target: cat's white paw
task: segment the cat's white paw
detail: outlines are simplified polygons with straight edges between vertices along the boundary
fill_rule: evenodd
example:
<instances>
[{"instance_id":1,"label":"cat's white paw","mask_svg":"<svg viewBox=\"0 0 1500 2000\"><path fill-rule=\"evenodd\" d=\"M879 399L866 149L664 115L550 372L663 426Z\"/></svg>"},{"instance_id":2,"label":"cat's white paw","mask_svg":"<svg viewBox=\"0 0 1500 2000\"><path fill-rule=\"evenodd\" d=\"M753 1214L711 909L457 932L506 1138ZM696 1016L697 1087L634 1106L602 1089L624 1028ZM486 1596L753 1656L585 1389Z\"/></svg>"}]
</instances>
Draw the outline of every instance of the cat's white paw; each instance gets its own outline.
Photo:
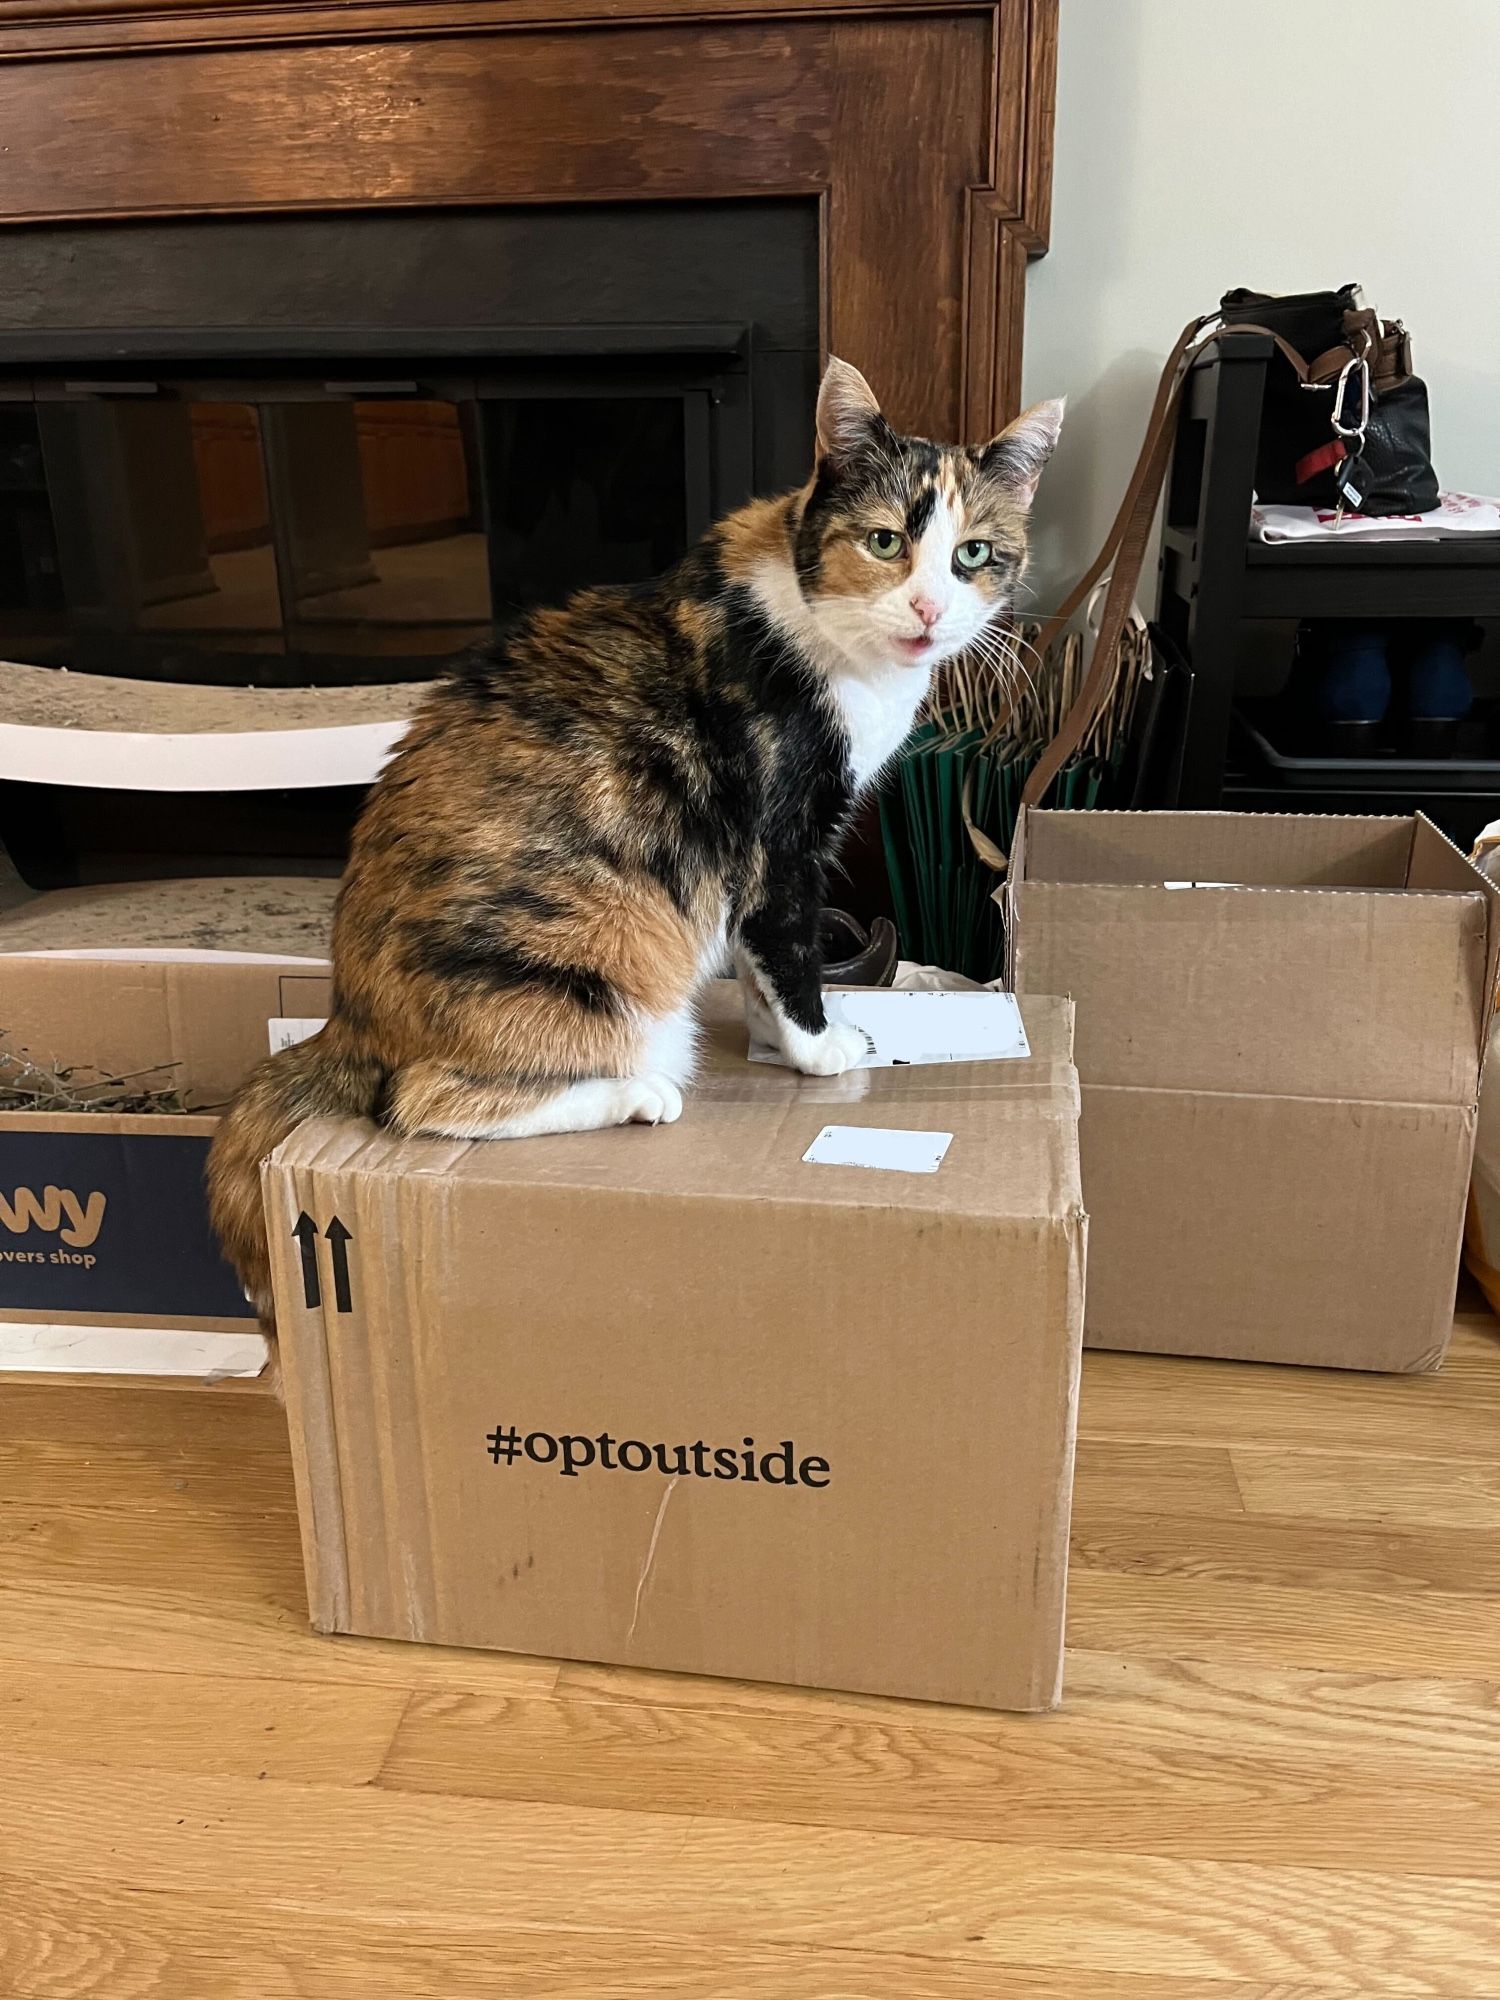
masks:
<instances>
[{"instance_id":1,"label":"cat's white paw","mask_svg":"<svg viewBox=\"0 0 1500 2000\"><path fill-rule=\"evenodd\" d=\"M824 1077L838 1076L855 1067L871 1053L871 1043L863 1030L846 1024L832 1022L818 1036L801 1036L795 1050L789 1051L796 1067L802 1074Z\"/></svg>"},{"instance_id":2,"label":"cat's white paw","mask_svg":"<svg viewBox=\"0 0 1500 2000\"><path fill-rule=\"evenodd\" d=\"M621 1085L621 1121L654 1125L675 1123L682 1116L683 1102L681 1092L671 1079L660 1074L624 1080Z\"/></svg>"}]
</instances>

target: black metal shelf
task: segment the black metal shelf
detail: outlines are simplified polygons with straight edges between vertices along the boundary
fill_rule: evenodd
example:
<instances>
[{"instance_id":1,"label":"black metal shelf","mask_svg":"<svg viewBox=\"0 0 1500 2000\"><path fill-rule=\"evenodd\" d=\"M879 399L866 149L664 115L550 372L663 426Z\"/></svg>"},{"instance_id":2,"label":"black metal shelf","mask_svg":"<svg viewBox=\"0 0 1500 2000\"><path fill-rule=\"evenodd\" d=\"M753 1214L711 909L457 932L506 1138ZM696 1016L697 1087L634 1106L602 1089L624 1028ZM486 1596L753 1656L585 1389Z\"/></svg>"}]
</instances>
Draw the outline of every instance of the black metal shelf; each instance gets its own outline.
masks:
<instances>
[{"instance_id":1,"label":"black metal shelf","mask_svg":"<svg viewBox=\"0 0 1500 2000\"><path fill-rule=\"evenodd\" d=\"M1321 755L1290 749L1273 738L1274 718L1262 712L1272 704L1235 704L1231 742L1231 765L1257 786L1292 795L1308 792L1416 797L1463 793L1478 796L1500 796L1500 758L1490 754L1489 730L1481 719L1465 729L1466 740L1446 759L1411 758L1389 748L1358 757Z\"/></svg>"},{"instance_id":2,"label":"black metal shelf","mask_svg":"<svg viewBox=\"0 0 1500 2000\"><path fill-rule=\"evenodd\" d=\"M1247 618L1359 617L1500 617L1500 539L1451 540L1440 542L1371 544L1342 550L1321 545L1248 544L1242 611Z\"/></svg>"},{"instance_id":3,"label":"black metal shelf","mask_svg":"<svg viewBox=\"0 0 1500 2000\"><path fill-rule=\"evenodd\" d=\"M1230 738L1244 628L1249 621L1315 618L1500 618L1500 537L1397 542L1264 543L1248 537L1262 399L1273 344L1263 336L1234 334L1207 350L1189 374L1176 441L1162 553L1161 624L1187 655L1193 674L1180 803L1201 810L1225 803L1279 810L1409 810L1414 803L1436 801L1451 832L1474 817L1500 816L1500 761L1493 788L1466 780L1462 765L1448 770L1382 759L1357 774L1253 771L1230 767Z\"/></svg>"},{"instance_id":4,"label":"black metal shelf","mask_svg":"<svg viewBox=\"0 0 1500 2000\"><path fill-rule=\"evenodd\" d=\"M1220 809L1276 813L1327 814L1351 813L1407 815L1420 810L1437 823L1462 847L1468 848L1482 827L1500 815L1500 795L1493 791L1451 789L1427 792L1404 783L1387 786L1373 786L1355 793L1340 788L1322 792L1270 786L1234 771L1224 775L1219 794Z\"/></svg>"}]
</instances>

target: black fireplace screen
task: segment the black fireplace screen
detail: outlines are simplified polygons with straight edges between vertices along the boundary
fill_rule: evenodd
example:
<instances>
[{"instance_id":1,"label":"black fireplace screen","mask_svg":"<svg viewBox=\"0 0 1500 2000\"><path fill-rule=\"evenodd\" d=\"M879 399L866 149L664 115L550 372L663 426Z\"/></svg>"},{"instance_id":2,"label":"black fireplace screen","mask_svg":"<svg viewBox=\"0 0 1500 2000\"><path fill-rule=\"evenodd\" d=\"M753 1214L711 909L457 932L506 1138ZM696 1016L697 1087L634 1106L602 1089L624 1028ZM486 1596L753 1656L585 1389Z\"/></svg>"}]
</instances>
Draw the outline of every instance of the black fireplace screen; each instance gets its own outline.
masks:
<instances>
[{"instance_id":1,"label":"black fireplace screen","mask_svg":"<svg viewBox=\"0 0 1500 2000\"><path fill-rule=\"evenodd\" d=\"M454 381L432 371L401 380L276 375L271 379L125 380L0 384L0 657L129 676L238 685L295 685L418 678L531 603L556 601L586 583L631 583L662 572L749 483L748 412L732 363L686 370L657 362L613 372L596 359L586 370L569 363Z\"/></svg>"}]
</instances>

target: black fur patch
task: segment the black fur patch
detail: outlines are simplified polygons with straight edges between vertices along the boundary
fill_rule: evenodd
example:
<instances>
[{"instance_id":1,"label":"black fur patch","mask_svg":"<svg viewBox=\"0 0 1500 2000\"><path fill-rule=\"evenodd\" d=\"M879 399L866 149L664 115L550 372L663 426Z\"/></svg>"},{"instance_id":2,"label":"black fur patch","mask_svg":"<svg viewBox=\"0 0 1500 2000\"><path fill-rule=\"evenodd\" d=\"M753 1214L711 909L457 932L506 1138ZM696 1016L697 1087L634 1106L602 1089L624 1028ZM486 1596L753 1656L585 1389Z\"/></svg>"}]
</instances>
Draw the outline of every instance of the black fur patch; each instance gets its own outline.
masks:
<instances>
[{"instance_id":1,"label":"black fur patch","mask_svg":"<svg viewBox=\"0 0 1500 2000\"><path fill-rule=\"evenodd\" d=\"M406 967L462 988L501 991L512 987L539 986L570 1000L586 1013L605 1014L617 1012L620 998L606 979L592 968L553 963L516 945L485 925L457 925L451 918L410 922L404 928Z\"/></svg>"},{"instance_id":2,"label":"black fur patch","mask_svg":"<svg viewBox=\"0 0 1500 2000\"><path fill-rule=\"evenodd\" d=\"M932 520L937 500L936 486L928 485L919 492L908 508L905 520L906 532L913 544L919 540Z\"/></svg>"}]
</instances>

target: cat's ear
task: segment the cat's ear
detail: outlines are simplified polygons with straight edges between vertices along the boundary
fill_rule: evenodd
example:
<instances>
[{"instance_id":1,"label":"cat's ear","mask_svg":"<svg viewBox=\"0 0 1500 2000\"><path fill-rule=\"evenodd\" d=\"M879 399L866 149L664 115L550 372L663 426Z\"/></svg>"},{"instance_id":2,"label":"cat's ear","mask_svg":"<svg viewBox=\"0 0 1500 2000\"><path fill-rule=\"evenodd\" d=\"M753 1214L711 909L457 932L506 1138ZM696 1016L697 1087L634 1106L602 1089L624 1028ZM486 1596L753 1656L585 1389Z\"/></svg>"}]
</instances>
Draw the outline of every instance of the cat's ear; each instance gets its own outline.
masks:
<instances>
[{"instance_id":1,"label":"cat's ear","mask_svg":"<svg viewBox=\"0 0 1500 2000\"><path fill-rule=\"evenodd\" d=\"M1065 401L1061 397L1039 403L1021 414L981 451L981 466L986 475L1004 485L1022 507L1030 507L1042 472L1057 443L1064 415Z\"/></svg>"},{"instance_id":2,"label":"cat's ear","mask_svg":"<svg viewBox=\"0 0 1500 2000\"><path fill-rule=\"evenodd\" d=\"M822 380L817 403L816 426L818 458L841 470L869 440L875 424L882 419L879 404L863 375L852 365L831 357Z\"/></svg>"}]
</instances>

